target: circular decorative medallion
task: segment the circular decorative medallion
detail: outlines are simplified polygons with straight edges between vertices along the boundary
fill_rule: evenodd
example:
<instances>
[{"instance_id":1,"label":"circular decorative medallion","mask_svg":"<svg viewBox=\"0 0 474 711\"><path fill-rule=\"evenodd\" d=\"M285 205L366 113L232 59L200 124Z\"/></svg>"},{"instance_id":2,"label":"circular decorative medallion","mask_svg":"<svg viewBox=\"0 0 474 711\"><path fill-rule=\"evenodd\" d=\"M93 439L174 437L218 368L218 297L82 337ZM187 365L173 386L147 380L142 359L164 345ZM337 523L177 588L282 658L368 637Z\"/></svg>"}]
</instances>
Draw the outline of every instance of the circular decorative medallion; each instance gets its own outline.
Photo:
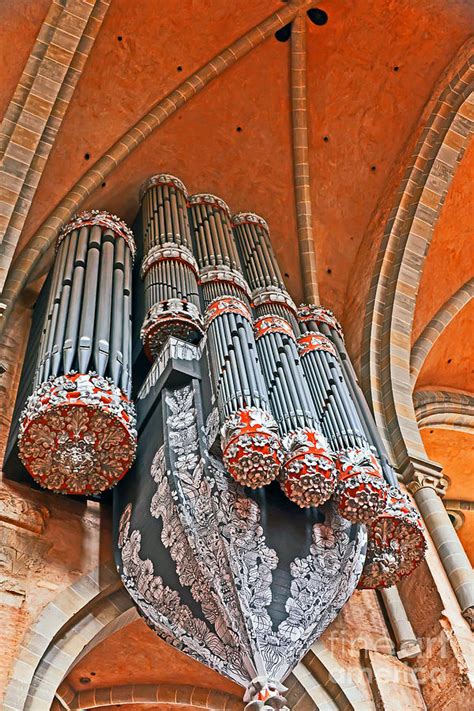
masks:
<instances>
[{"instance_id":1,"label":"circular decorative medallion","mask_svg":"<svg viewBox=\"0 0 474 711\"><path fill-rule=\"evenodd\" d=\"M44 382L30 397L22 414L20 423L19 448L20 458L31 475L40 485L57 493L77 494L97 494L116 484L130 468L135 454L137 433L134 406L111 380L92 373L86 375L70 373Z\"/></svg>"},{"instance_id":2,"label":"circular decorative medallion","mask_svg":"<svg viewBox=\"0 0 474 711\"><path fill-rule=\"evenodd\" d=\"M368 543L367 554L362 576L359 583L359 588L368 589L391 587L404 577L410 575L423 559L426 547L420 515L404 493L394 487L390 487L388 491L386 510L368 528Z\"/></svg>"},{"instance_id":3,"label":"circular decorative medallion","mask_svg":"<svg viewBox=\"0 0 474 711\"><path fill-rule=\"evenodd\" d=\"M336 498L340 513L347 519L354 523L363 523L367 524L375 520L385 510L387 495L387 488L380 467L374 454L368 448L355 448L345 450L337 454L336 465L339 475L339 480L336 491Z\"/></svg>"},{"instance_id":4,"label":"circular decorative medallion","mask_svg":"<svg viewBox=\"0 0 474 711\"><path fill-rule=\"evenodd\" d=\"M259 408L246 408L233 413L225 422L221 431L223 455L223 460L226 468L233 478L241 484L255 489L264 486L274 480L278 475L283 458L282 444L276 432L277 427L275 422L269 413Z\"/></svg>"},{"instance_id":5,"label":"circular decorative medallion","mask_svg":"<svg viewBox=\"0 0 474 711\"><path fill-rule=\"evenodd\" d=\"M150 360L154 360L162 349L168 338L172 336L191 343L198 343L204 333L202 317L197 307L184 299L172 298L155 304L149 309L140 333L145 353Z\"/></svg>"},{"instance_id":6,"label":"circular decorative medallion","mask_svg":"<svg viewBox=\"0 0 474 711\"><path fill-rule=\"evenodd\" d=\"M281 471L280 484L288 498L302 508L320 505L329 499L334 492L337 484L337 473L329 451L329 447L326 438L316 431L309 428L302 428L291 433L284 438L284 445L287 451L287 457Z\"/></svg>"}]
</instances>

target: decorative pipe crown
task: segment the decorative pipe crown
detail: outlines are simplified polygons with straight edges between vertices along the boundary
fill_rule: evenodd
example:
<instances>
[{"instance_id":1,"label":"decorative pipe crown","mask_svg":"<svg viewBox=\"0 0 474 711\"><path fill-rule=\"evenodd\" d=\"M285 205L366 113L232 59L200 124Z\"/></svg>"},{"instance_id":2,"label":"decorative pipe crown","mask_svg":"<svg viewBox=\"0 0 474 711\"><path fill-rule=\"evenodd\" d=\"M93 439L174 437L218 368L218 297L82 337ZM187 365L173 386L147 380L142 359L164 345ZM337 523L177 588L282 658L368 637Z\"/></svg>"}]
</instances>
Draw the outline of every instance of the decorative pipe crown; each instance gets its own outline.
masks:
<instances>
[{"instance_id":1,"label":"decorative pipe crown","mask_svg":"<svg viewBox=\"0 0 474 711\"><path fill-rule=\"evenodd\" d=\"M188 199L188 190L181 180L170 174L162 173L150 177L142 183L139 192L139 199L141 203L146 192L152 187L160 185L171 185L184 194L185 198Z\"/></svg>"},{"instance_id":2,"label":"decorative pipe crown","mask_svg":"<svg viewBox=\"0 0 474 711\"><path fill-rule=\"evenodd\" d=\"M209 193L201 193L199 194L195 194L189 197L189 205L192 206L198 204L205 204L216 205L226 213L227 217L231 220L231 212L229 206L219 197Z\"/></svg>"},{"instance_id":3,"label":"decorative pipe crown","mask_svg":"<svg viewBox=\"0 0 474 711\"><path fill-rule=\"evenodd\" d=\"M124 221L117 216L106 211L92 210L82 212L73 216L70 221L63 226L59 233L56 244L56 251L64 238L74 230L78 230L85 226L89 226L98 225L106 229L110 229L115 234L123 238L130 250L132 259L135 257L136 249L133 232Z\"/></svg>"},{"instance_id":4,"label":"decorative pipe crown","mask_svg":"<svg viewBox=\"0 0 474 711\"><path fill-rule=\"evenodd\" d=\"M342 339L344 338L342 328L331 310L315 304L300 304L297 315L300 322L314 321L318 323L325 323L336 330Z\"/></svg>"},{"instance_id":5,"label":"decorative pipe crown","mask_svg":"<svg viewBox=\"0 0 474 711\"><path fill-rule=\"evenodd\" d=\"M268 234L269 230L268 224L265 219L255 213L251 212L239 212L232 216L232 223L234 226L247 223L251 223L260 225Z\"/></svg>"}]
</instances>

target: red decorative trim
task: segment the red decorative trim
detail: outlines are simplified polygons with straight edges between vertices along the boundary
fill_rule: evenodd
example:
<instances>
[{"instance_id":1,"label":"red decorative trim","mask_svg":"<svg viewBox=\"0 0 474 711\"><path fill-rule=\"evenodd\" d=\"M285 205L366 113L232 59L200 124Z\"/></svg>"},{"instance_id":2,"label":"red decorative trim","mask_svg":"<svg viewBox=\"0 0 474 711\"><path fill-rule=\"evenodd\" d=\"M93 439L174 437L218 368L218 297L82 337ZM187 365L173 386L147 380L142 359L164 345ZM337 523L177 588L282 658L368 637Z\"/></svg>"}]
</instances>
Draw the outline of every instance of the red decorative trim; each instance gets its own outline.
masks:
<instances>
[{"instance_id":1,"label":"red decorative trim","mask_svg":"<svg viewBox=\"0 0 474 711\"><path fill-rule=\"evenodd\" d=\"M269 228L267 222L260 216L254 213L250 212L241 212L232 216L232 223L235 227L241 224L257 224L261 227L269 234Z\"/></svg>"},{"instance_id":2,"label":"red decorative trim","mask_svg":"<svg viewBox=\"0 0 474 711\"><path fill-rule=\"evenodd\" d=\"M227 296L225 297L219 297L210 302L206 310L205 319L206 329L208 328L214 319L227 313L234 313L239 315L251 323L252 319L252 316L248 308L243 301L234 297Z\"/></svg>"},{"instance_id":3,"label":"red decorative trim","mask_svg":"<svg viewBox=\"0 0 474 711\"><path fill-rule=\"evenodd\" d=\"M328 309L314 304L302 304L298 309L298 320L303 323L310 321L314 321L317 323L325 323L335 330L342 339L344 338L342 328L332 312Z\"/></svg>"},{"instance_id":4,"label":"red decorative trim","mask_svg":"<svg viewBox=\"0 0 474 711\"><path fill-rule=\"evenodd\" d=\"M208 283L217 282L231 284L241 290L250 301L251 294L250 290L241 273L224 266L211 266L203 268L200 272L199 283L200 285Z\"/></svg>"},{"instance_id":5,"label":"red decorative trim","mask_svg":"<svg viewBox=\"0 0 474 711\"><path fill-rule=\"evenodd\" d=\"M161 246L155 246L150 249L143 261L141 269L141 277L143 278L153 265L165 261L174 261L179 262L190 268L198 278L198 266L196 261L190 250L185 247L179 246L172 243L166 243Z\"/></svg>"},{"instance_id":6,"label":"red decorative trim","mask_svg":"<svg viewBox=\"0 0 474 711\"><path fill-rule=\"evenodd\" d=\"M257 307L266 304L277 304L286 308L296 317L297 312L297 308L290 296L286 291L277 287L264 287L254 290L252 293L252 306Z\"/></svg>"},{"instance_id":7,"label":"red decorative trim","mask_svg":"<svg viewBox=\"0 0 474 711\"><path fill-rule=\"evenodd\" d=\"M308 332L297 338L299 356L304 357L309 353L315 351L324 351L329 353L335 357L337 357L337 353L333 344L326 336L317 332Z\"/></svg>"},{"instance_id":8,"label":"red decorative trim","mask_svg":"<svg viewBox=\"0 0 474 711\"><path fill-rule=\"evenodd\" d=\"M254 324L255 338L257 340L271 333L280 333L286 335L295 340L295 336L291 326L284 318L274 315L270 315L266 316L263 316L255 320Z\"/></svg>"}]
</instances>

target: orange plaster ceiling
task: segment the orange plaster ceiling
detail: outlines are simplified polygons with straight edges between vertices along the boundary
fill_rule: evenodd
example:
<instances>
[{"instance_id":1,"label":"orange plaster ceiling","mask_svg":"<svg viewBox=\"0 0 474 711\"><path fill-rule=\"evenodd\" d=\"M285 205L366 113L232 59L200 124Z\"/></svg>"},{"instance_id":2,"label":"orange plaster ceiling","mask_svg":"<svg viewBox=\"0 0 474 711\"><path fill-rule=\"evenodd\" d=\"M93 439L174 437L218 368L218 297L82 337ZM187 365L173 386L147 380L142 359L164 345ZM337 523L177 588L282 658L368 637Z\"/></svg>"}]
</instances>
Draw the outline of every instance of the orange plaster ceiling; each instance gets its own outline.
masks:
<instances>
[{"instance_id":1,"label":"orange plaster ceiling","mask_svg":"<svg viewBox=\"0 0 474 711\"><path fill-rule=\"evenodd\" d=\"M462 511L464 520L461 527L458 530L458 535L472 565L474 566L474 511L470 510Z\"/></svg>"},{"instance_id":2,"label":"orange plaster ceiling","mask_svg":"<svg viewBox=\"0 0 474 711\"><path fill-rule=\"evenodd\" d=\"M443 473L450 482L446 495L446 499L463 499L469 501L474 501L474 487L472 486L474 473L474 438L472 434L465 432L439 428L425 428L420 431L428 455L430 459L439 463L443 466Z\"/></svg>"},{"instance_id":3,"label":"orange plaster ceiling","mask_svg":"<svg viewBox=\"0 0 474 711\"><path fill-rule=\"evenodd\" d=\"M474 300L470 301L454 318L445 329L434 344L426 359L418 377L416 389L452 389L472 391L474 383ZM442 277L440 273L436 278L441 281Z\"/></svg>"},{"instance_id":4,"label":"orange plaster ceiling","mask_svg":"<svg viewBox=\"0 0 474 711\"><path fill-rule=\"evenodd\" d=\"M241 697L243 693L241 687L163 642L141 619L137 619L102 641L77 663L66 678L67 683L76 691L113 686L125 686L129 684L181 684L214 689Z\"/></svg>"},{"instance_id":5,"label":"orange plaster ceiling","mask_svg":"<svg viewBox=\"0 0 474 711\"><path fill-rule=\"evenodd\" d=\"M443 468L443 475L447 477L450 483L445 496L446 499L461 500L474 502L474 437L471 433L439 428L423 428L420 433L429 459L439 463ZM465 521L457 533L472 563L474 564L474 511L463 511Z\"/></svg>"}]
</instances>

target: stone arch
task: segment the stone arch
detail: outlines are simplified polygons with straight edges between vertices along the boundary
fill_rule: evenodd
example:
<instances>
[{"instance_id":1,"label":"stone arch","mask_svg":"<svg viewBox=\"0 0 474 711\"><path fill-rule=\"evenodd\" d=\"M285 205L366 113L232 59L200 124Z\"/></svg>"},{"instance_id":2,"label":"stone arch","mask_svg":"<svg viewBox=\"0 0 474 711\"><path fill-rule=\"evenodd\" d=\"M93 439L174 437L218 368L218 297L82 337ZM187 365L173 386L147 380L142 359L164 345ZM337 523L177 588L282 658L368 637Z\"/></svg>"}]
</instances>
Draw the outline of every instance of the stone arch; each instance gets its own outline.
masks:
<instances>
[{"instance_id":1,"label":"stone arch","mask_svg":"<svg viewBox=\"0 0 474 711\"><path fill-rule=\"evenodd\" d=\"M474 104L472 85L473 70L470 60L474 44L472 38L461 49L444 74L422 119L422 129L411 161L402 181L380 245L367 305L362 348L362 375L366 391L371 399L376 420L384 437L385 444L403 478L408 481L413 475L412 459L425 459L426 455L416 421L413 402L410 369L411 334L415 305L424 262L445 197L473 130L472 112Z\"/></svg>"},{"instance_id":2,"label":"stone arch","mask_svg":"<svg viewBox=\"0 0 474 711\"><path fill-rule=\"evenodd\" d=\"M442 428L468 432L472 432L474 427L474 397L468 393L438 390L421 390L414 393L414 404L417 421L419 429L428 428Z\"/></svg>"},{"instance_id":3,"label":"stone arch","mask_svg":"<svg viewBox=\"0 0 474 711\"><path fill-rule=\"evenodd\" d=\"M63 705L57 700L53 703L52 710L59 711L67 707L70 711L90 709L101 707L141 704L153 704L159 708L161 705L181 707L190 705L197 709L208 709L212 711L242 711L243 703L240 699L227 693L207 688L177 684L151 684L135 685L130 684L122 686L114 686L81 691L70 696L62 696L67 706Z\"/></svg>"},{"instance_id":4,"label":"stone arch","mask_svg":"<svg viewBox=\"0 0 474 711\"><path fill-rule=\"evenodd\" d=\"M289 689L287 697L291 707L298 711L323 708L328 711L342 710L347 711L369 711L375 708L372 697L362 692L347 669L342 667L322 641L318 640L305 655L286 682Z\"/></svg>"},{"instance_id":5,"label":"stone arch","mask_svg":"<svg viewBox=\"0 0 474 711\"><path fill-rule=\"evenodd\" d=\"M64 708L63 702L71 709L93 708L98 706L137 703L161 703L181 705L192 702L198 708L236 710L244 708L241 700L234 696L215 690L183 685L131 685L75 692L64 681L68 674L82 658L98 644L138 617L135 607L127 592L122 588L113 563L109 561L80 578L49 603L24 637L5 696L4 707L6 711L17 711L20 707L26 711L60 710ZM338 663L322 642L318 641L305 656L288 680L289 696L298 709L313 709L324 703L327 708L360 711L372 708L372 701L364 697L347 672Z\"/></svg>"},{"instance_id":6,"label":"stone arch","mask_svg":"<svg viewBox=\"0 0 474 711\"><path fill-rule=\"evenodd\" d=\"M99 566L88 574L82 576L47 605L36 621L27 632L21 645L5 695L4 704L6 711L16 711L20 709L50 709L56 689L74 659L84 646L109 622L117 617L126 609L132 606L132 601L122 588L113 563L110 561Z\"/></svg>"},{"instance_id":7,"label":"stone arch","mask_svg":"<svg viewBox=\"0 0 474 711\"><path fill-rule=\"evenodd\" d=\"M427 324L417 339L412 348L410 358L410 367L412 384L415 388L416 381L426 359L434 344L444 330L457 315L470 301L474 295L474 277L461 286L441 307L432 319Z\"/></svg>"}]
</instances>

